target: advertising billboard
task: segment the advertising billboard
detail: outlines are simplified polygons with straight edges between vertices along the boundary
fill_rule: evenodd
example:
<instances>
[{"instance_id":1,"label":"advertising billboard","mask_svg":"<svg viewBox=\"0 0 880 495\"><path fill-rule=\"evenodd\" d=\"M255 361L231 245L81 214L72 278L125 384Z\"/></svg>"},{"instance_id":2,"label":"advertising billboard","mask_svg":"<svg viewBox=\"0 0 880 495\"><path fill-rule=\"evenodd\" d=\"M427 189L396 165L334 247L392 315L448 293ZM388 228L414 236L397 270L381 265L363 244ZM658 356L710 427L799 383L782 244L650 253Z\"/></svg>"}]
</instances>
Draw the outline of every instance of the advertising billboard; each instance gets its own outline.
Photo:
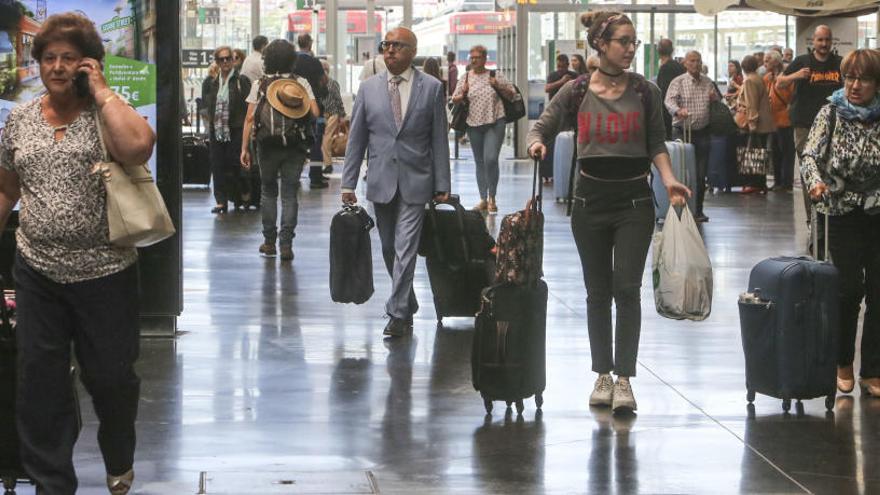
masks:
<instances>
[{"instance_id":1,"label":"advertising billboard","mask_svg":"<svg viewBox=\"0 0 880 495\"><path fill-rule=\"evenodd\" d=\"M86 2L75 0L0 0L0 128L1 130L12 107L40 96L45 91L39 76L39 64L30 55L33 38L48 17L54 13L76 12L84 15L93 21L104 42L106 52L103 71L109 86L118 94L124 98L156 128L156 59L154 35L155 29L155 0L93 0ZM155 175L155 154L152 155L150 165Z\"/></svg>"}]
</instances>

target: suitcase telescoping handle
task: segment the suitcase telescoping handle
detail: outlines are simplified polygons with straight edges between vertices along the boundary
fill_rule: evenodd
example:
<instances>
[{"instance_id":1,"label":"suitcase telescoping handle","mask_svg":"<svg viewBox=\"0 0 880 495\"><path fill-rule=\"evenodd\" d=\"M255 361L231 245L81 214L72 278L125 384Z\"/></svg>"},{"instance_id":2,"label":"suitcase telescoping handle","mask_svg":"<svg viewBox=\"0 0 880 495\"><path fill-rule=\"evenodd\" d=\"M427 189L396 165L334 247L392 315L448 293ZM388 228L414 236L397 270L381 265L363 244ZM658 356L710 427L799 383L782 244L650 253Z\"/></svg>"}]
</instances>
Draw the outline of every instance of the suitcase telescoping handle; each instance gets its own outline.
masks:
<instances>
[{"instance_id":1,"label":"suitcase telescoping handle","mask_svg":"<svg viewBox=\"0 0 880 495\"><path fill-rule=\"evenodd\" d=\"M539 174L540 162L540 158L534 158L534 165L532 187L532 194L528 209L533 212L538 213L543 211L542 205L543 187L543 182Z\"/></svg>"},{"instance_id":2,"label":"suitcase telescoping handle","mask_svg":"<svg viewBox=\"0 0 880 495\"><path fill-rule=\"evenodd\" d=\"M815 260L819 260L820 258L818 232L818 217L819 215L816 203L812 203L811 206L811 244L811 254ZM828 214L824 214L824 261L828 262L832 262L829 246L829 221L830 219Z\"/></svg>"},{"instance_id":3,"label":"suitcase telescoping handle","mask_svg":"<svg viewBox=\"0 0 880 495\"><path fill-rule=\"evenodd\" d=\"M470 257L469 248L465 224L465 211L461 203L459 194L449 194L449 197L445 204L452 206L455 212L461 239L463 257L466 264L470 262ZM445 263L445 258L440 240L437 234L439 232L436 215L436 207L440 204L433 200L429 202L429 212L428 216L432 226L434 247L438 258L441 263Z\"/></svg>"},{"instance_id":4,"label":"suitcase telescoping handle","mask_svg":"<svg viewBox=\"0 0 880 495\"><path fill-rule=\"evenodd\" d=\"M14 339L14 331L11 322L10 311L7 305L5 295L1 288L6 286L4 277L0 274L0 340L10 340Z\"/></svg>"}]
</instances>

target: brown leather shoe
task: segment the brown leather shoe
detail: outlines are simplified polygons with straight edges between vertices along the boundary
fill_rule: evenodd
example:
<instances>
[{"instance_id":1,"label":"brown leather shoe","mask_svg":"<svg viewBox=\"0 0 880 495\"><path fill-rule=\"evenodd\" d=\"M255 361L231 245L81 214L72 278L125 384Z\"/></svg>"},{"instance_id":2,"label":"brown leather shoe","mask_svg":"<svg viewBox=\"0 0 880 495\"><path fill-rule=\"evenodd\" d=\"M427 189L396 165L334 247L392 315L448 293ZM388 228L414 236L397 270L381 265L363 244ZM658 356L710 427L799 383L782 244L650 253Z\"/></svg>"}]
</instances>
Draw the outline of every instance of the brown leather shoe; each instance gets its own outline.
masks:
<instances>
[{"instance_id":1,"label":"brown leather shoe","mask_svg":"<svg viewBox=\"0 0 880 495\"><path fill-rule=\"evenodd\" d=\"M264 242L266 243L261 244L259 248L259 252L264 256L273 257L277 255L276 247L274 243Z\"/></svg>"},{"instance_id":2,"label":"brown leather shoe","mask_svg":"<svg viewBox=\"0 0 880 495\"><path fill-rule=\"evenodd\" d=\"M880 397L880 378L861 378L859 382L862 389L863 393L873 397Z\"/></svg>"},{"instance_id":3,"label":"brown leather shoe","mask_svg":"<svg viewBox=\"0 0 880 495\"><path fill-rule=\"evenodd\" d=\"M485 199L481 199L480 202L472 209L479 211L486 211L488 207L488 203Z\"/></svg>"},{"instance_id":4,"label":"brown leather shoe","mask_svg":"<svg viewBox=\"0 0 880 495\"><path fill-rule=\"evenodd\" d=\"M844 394L848 394L852 392L855 385L855 381L853 367L851 364L850 366L840 367L837 368L837 387L840 392Z\"/></svg>"},{"instance_id":5,"label":"brown leather shoe","mask_svg":"<svg viewBox=\"0 0 880 495\"><path fill-rule=\"evenodd\" d=\"M107 475L107 486L111 495L124 495L128 494L133 483L134 475L133 468L119 476Z\"/></svg>"},{"instance_id":6,"label":"brown leather shoe","mask_svg":"<svg viewBox=\"0 0 880 495\"><path fill-rule=\"evenodd\" d=\"M488 200L488 204L487 206L489 213L496 213L498 212L498 208L494 197L489 197Z\"/></svg>"},{"instance_id":7,"label":"brown leather shoe","mask_svg":"<svg viewBox=\"0 0 880 495\"><path fill-rule=\"evenodd\" d=\"M283 261L292 261L294 258L294 254L291 246L281 246L280 251L280 259Z\"/></svg>"}]
</instances>

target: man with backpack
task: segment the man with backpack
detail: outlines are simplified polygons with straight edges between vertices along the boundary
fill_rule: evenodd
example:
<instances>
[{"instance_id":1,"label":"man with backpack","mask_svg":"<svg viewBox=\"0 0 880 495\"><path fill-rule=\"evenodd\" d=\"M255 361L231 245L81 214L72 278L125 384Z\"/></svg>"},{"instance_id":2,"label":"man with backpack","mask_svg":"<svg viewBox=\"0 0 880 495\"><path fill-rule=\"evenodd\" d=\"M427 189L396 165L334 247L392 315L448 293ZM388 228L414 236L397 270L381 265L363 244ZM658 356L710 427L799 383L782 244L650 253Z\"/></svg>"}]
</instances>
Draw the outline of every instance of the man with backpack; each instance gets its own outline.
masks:
<instances>
[{"instance_id":1,"label":"man with backpack","mask_svg":"<svg viewBox=\"0 0 880 495\"><path fill-rule=\"evenodd\" d=\"M277 255L276 240L280 248L281 261L289 261L293 259L292 243L297 222L299 179L310 149L314 144L313 125L319 111L311 86L305 78L294 76L292 72L297 55L293 46L285 40L274 40L264 51L265 75L254 84L247 99L248 109L243 134L241 162L246 169L250 169L252 161L247 144L254 138L262 177L261 204L264 242L259 246L259 253L271 258ZM278 209L279 177L281 184L281 200L282 206L280 231L278 227Z\"/></svg>"}]
</instances>

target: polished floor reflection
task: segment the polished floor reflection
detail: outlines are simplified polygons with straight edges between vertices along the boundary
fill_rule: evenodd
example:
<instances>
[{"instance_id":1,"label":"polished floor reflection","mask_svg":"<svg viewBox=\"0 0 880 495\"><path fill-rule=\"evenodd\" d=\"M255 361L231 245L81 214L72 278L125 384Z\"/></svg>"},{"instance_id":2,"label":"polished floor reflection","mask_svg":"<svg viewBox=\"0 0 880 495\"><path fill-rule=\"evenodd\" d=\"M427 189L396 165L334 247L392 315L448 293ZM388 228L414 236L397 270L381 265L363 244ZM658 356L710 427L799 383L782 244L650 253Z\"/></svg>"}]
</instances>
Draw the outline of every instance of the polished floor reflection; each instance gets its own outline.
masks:
<instances>
[{"instance_id":1,"label":"polished floor reflection","mask_svg":"<svg viewBox=\"0 0 880 495\"><path fill-rule=\"evenodd\" d=\"M374 233L376 295L362 306L332 304L328 287L328 225L338 206L338 179L333 179L330 190L302 191L293 265L258 257L260 221L258 212L211 216L209 191L186 191L184 219L185 308L177 341L144 341L139 370L144 382L140 413L136 493L171 494L372 493L478 494L635 493L880 493L880 398L838 397L836 414L827 417L821 400L805 402L802 415L783 415L779 401L760 397L751 416L745 404L743 363L736 302L753 264L770 255L799 252L805 241L795 194L778 192L767 196L710 195L704 232L715 270L715 304L711 318L699 324L662 319L655 313L647 270L643 292L644 321L637 379L632 382L639 404L638 416L618 417L586 405L592 382L585 318L585 296L580 265L562 205L546 204L545 274L550 290L547 333L548 386L542 415L529 400L522 418L498 408L487 418L470 381L469 357L473 328L469 319L448 319L446 328L437 330L424 264L420 261L415 288L421 304L412 339L385 343L382 338L384 300L391 286L381 268L378 238ZM85 427L75 455L84 493L102 493L102 469L91 405L84 403ZM498 200L502 213L523 207L529 192L530 164L505 162ZM472 160L454 163L454 187L468 205L477 200ZM488 218L491 229L497 229L501 219Z\"/></svg>"}]
</instances>

